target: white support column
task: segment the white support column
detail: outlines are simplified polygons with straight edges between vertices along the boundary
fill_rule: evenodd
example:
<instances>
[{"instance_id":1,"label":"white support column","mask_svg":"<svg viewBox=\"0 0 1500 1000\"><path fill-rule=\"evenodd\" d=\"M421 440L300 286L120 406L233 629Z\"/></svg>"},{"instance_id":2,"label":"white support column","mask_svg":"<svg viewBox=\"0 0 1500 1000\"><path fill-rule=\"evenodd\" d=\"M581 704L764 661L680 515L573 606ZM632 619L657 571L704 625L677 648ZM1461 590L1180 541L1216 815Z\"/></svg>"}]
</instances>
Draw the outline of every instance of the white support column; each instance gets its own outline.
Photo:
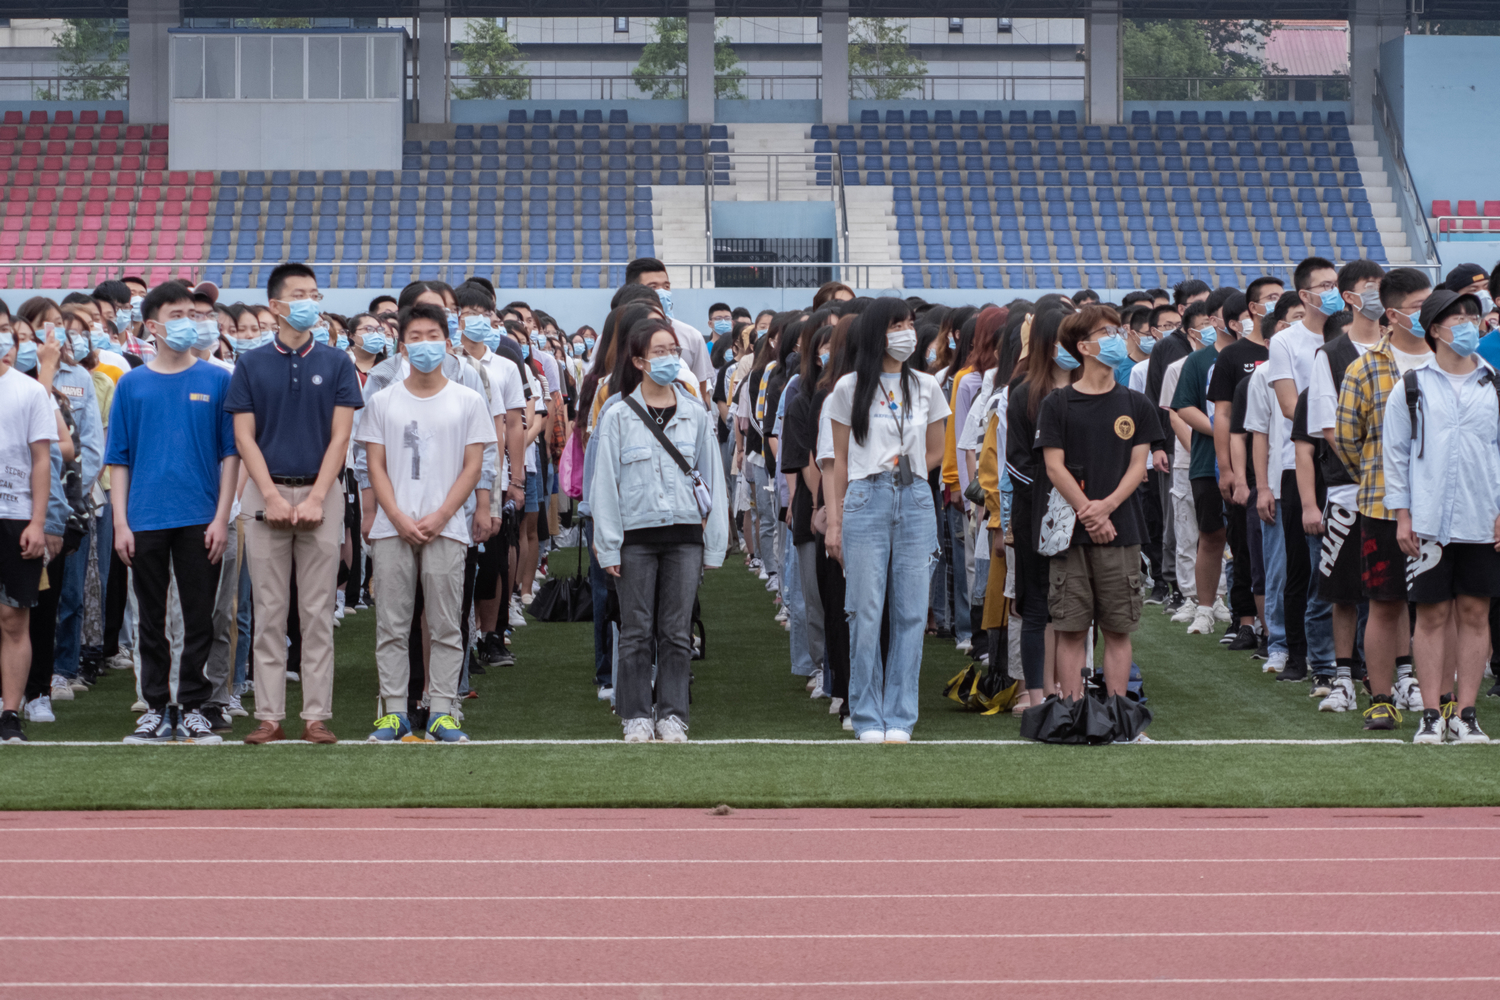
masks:
<instances>
[{"instance_id":1,"label":"white support column","mask_svg":"<svg viewBox=\"0 0 1500 1000\"><path fill-rule=\"evenodd\" d=\"M1385 43L1405 34L1405 5L1399 0L1351 0L1350 21L1350 59L1352 122L1356 124L1370 124L1373 120L1372 102L1375 92L1375 73L1381 63L1380 48Z\"/></svg>"},{"instance_id":2,"label":"white support column","mask_svg":"<svg viewBox=\"0 0 1500 1000\"><path fill-rule=\"evenodd\" d=\"M417 21L418 40L416 93L418 108L418 121L422 124L443 124L448 118L447 72L448 68L447 16L443 0L422 0Z\"/></svg>"},{"instance_id":3,"label":"white support column","mask_svg":"<svg viewBox=\"0 0 1500 1000\"><path fill-rule=\"evenodd\" d=\"M168 123L170 110L169 43L168 29L181 26L179 0L129 0L129 120L135 123Z\"/></svg>"},{"instance_id":4,"label":"white support column","mask_svg":"<svg viewBox=\"0 0 1500 1000\"><path fill-rule=\"evenodd\" d=\"M1085 109L1088 123L1098 125L1121 123L1123 114L1123 79L1122 24L1118 6L1113 0L1095 0L1094 8L1085 17L1085 44L1087 59L1085 85Z\"/></svg>"},{"instance_id":5,"label":"white support column","mask_svg":"<svg viewBox=\"0 0 1500 1000\"><path fill-rule=\"evenodd\" d=\"M687 107L688 123L711 125L715 117L715 74L714 70L715 14L712 0L691 0L687 16Z\"/></svg>"},{"instance_id":6,"label":"white support column","mask_svg":"<svg viewBox=\"0 0 1500 1000\"><path fill-rule=\"evenodd\" d=\"M823 122L829 124L844 124L850 122L849 111L850 84L849 75L849 14L842 0L831 0L823 5L821 19L821 93Z\"/></svg>"}]
</instances>

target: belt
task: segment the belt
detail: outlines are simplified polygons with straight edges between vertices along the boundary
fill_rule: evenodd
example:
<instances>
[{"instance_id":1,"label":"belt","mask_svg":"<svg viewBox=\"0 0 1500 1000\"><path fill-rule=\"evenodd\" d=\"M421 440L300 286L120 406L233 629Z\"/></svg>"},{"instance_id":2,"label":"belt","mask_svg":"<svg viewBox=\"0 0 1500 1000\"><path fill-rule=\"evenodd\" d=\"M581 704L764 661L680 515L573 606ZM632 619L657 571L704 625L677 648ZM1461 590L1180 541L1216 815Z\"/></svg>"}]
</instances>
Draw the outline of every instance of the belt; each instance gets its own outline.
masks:
<instances>
[{"instance_id":1,"label":"belt","mask_svg":"<svg viewBox=\"0 0 1500 1000\"><path fill-rule=\"evenodd\" d=\"M316 477L302 477L272 476L271 479L274 484L283 486L294 487L299 487L312 486L316 481Z\"/></svg>"}]
</instances>

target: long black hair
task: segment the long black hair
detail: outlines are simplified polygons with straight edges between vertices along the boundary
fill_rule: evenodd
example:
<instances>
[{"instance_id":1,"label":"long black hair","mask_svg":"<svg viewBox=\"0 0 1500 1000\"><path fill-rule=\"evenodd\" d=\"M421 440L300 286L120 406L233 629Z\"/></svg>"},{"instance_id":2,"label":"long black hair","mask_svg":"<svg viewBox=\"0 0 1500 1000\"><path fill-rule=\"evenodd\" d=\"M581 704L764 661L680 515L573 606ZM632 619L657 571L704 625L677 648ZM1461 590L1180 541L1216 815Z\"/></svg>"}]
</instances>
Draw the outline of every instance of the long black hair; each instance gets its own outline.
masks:
<instances>
[{"instance_id":1,"label":"long black hair","mask_svg":"<svg viewBox=\"0 0 1500 1000\"><path fill-rule=\"evenodd\" d=\"M617 331L618 348L615 367L611 379L611 391L622 396L632 392L639 386L644 373L632 363L635 358L647 359L650 344L656 333L664 331L672 335L676 343L680 346L676 333L670 321L649 316L634 323L622 332Z\"/></svg>"},{"instance_id":2,"label":"long black hair","mask_svg":"<svg viewBox=\"0 0 1500 1000\"><path fill-rule=\"evenodd\" d=\"M894 297L883 297L878 299L857 318L850 332L852 352L852 368L855 375L855 385L850 417L851 429L856 443L863 445L869 430L871 408L887 354L887 334L892 324L911 319L911 309L904 300ZM911 370L911 355L900 364L900 379L903 404L909 410L914 379Z\"/></svg>"}]
</instances>

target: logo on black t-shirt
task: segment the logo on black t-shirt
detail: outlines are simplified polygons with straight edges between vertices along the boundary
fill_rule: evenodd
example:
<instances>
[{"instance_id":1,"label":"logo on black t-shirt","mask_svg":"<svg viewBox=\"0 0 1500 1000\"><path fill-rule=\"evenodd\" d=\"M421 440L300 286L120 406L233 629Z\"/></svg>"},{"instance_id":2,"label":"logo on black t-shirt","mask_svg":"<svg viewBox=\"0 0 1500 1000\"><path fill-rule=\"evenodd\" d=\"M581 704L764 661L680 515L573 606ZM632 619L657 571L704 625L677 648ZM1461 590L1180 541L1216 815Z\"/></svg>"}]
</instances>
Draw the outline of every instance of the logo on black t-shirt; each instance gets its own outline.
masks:
<instances>
[{"instance_id":1,"label":"logo on black t-shirt","mask_svg":"<svg viewBox=\"0 0 1500 1000\"><path fill-rule=\"evenodd\" d=\"M1129 440L1133 437L1135 430L1135 425L1133 419L1127 415L1123 415L1118 417L1114 424L1114 431L1121 440Z\"/></svg>"}]
</instances>

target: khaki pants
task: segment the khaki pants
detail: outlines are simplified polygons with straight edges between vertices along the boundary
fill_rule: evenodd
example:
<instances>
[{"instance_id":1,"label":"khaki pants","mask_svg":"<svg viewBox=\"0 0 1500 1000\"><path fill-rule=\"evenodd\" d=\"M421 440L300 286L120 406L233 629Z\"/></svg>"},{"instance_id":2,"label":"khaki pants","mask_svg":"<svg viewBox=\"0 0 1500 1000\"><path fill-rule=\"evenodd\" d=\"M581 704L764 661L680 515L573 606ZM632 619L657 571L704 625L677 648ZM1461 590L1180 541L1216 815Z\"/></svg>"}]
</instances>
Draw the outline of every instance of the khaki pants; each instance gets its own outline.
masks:
<instances>
[{"instance_id":1,"label":"khaki pants","mask_svg":"<svg viewBox=\"0 0 1500 1000\"><path fill-rule=\"evenodd\" d=\"M241 514L255 610L253 644L256 720L280 721L286 717L286 626L289 609L289 578L295 564L302 643L301 682L303 697L302 719L310 721L331 719L334 668L333 615L340 546L344 532L344 497L336 483L323 503L323 522L317 527L274 528L254 516L264 508L264 499L253 478L247 482L242 498ZM294 506L306 499L312 488L277 486L282 498Z\"/></svg>"},{"instance_id":2,"label":"khaki pants","mask_svg":"<svg viewBox=\"0 0 1500 1000\"><path fill-rule=\"evenodd\" d=\"M372 593L376 600L376 657L383 713L406 714L410 679L409 644L416 591L420 584L429 636L428 693L432 717L451 713L457 692L464 652L459 622L462 603L467 547L458 541L441 536L417 549L398 537L376 539L370 544L373 564Z\"/></svg>"}]
</instances>

